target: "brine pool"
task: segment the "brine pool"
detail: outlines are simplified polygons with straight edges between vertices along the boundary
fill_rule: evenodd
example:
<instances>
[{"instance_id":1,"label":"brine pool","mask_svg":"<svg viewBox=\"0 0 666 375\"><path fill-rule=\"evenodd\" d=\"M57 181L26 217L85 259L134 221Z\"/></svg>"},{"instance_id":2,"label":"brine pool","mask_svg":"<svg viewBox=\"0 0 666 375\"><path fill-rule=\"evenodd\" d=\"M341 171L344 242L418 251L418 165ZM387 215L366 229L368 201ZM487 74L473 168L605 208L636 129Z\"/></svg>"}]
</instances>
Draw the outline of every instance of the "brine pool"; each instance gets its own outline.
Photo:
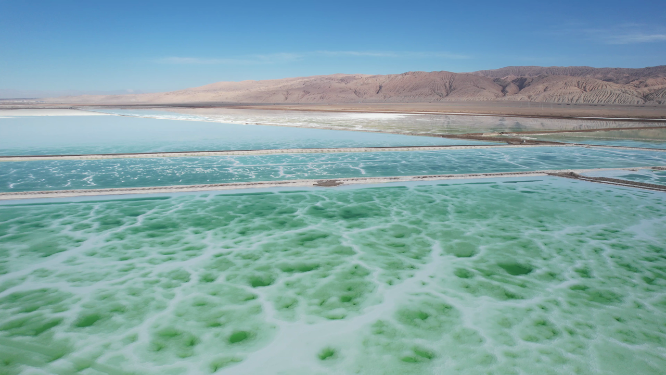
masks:
<instances>
[{"instance_id":1,"label":"brine pool","mask_svg":"<svg viewBox=\"0 0 666 375\"><path fill-rule=\"evenodd\" d=\"M0 192L74 189L139 187L305 179L323 179L351 177L374 177L504 172L563 169L622 168L666 165L666 152L654 151L619 150L576 147L549 147L515 148L508 147L491 149L463 149L459 150L302 154L282 154L247 156L160 158L144 159L61 160L53 161L0 162Z\"/></svg>"},{"instance_id":2,"label":"brine pool","mask_svg":"<svg viewBox=\"0 0 666 375\"><path fill-rule=\"evenodd\" d=\"M108 115L109 116L14 117L0 118L0 155L46 155L159 152L272 149L313 148L370 147L493 144L488 142L449 139L437 137L414 136L363 132L343 130L332 130L206 122L128 117Z\"/></svg>"},{"instance_id":3,"label":"brine pool","mask_svg":"<svg viewBox=\"0 0 666 375\"><path fill-rule=\"evenodd\" d=\"M620 130L615 130L592 132L570 133L565 133L545 135L536 135L535 138L542 140L571 143L577 143L594 145L617 146L626 147L647 148L666 149L666 127L656 127L658 124L641 123L641 125L651 126L655 127L650 129Z\"/></svg>"},{"instance_id":4,"label":"brine pool","mask_svg":"<svg viewBox=\"0 0 666 375\"><path fill-rule=\"evenodd\" d=\"M144 196L134 199L96 198L2 203L0 211L0 374L579 374L663 374L666 362L666 202L664 193L547 177L526 179L458 180L441 183L414 183L328 189L274 190Z\"/></svg>"},{"instance_id":5,"label":"brine pool","mask_svg":"<svg viewBox=\"0 0 666 375\"><path fill-rule=\"evenodd\" d=\"M32 375L339 374L662 374L666 364L666 193L549 177L530 177L291 189L253 189L219 192L3 201L0 205L0 375ZM575 147L492 148L488 149L125 159L0 162L0 192L158 186L288 180L507 172L555 169L630 168L666 165L665 152ZM381 114L304 114L238 111L169 116L170 120L119 116L0 118L0 155L26 155L256 149L487 144L480 142L386 134L219 123L255 119L290 126L318 126L387 131L460 132L475 129L514 129L609 127L616 123L466 117ZM663 171L596 171L589 174L664 184ZM629 131L635 141L662 130ZM122 114L159 117L165 114L127 112Z\"/></svg>"}]
</instances>

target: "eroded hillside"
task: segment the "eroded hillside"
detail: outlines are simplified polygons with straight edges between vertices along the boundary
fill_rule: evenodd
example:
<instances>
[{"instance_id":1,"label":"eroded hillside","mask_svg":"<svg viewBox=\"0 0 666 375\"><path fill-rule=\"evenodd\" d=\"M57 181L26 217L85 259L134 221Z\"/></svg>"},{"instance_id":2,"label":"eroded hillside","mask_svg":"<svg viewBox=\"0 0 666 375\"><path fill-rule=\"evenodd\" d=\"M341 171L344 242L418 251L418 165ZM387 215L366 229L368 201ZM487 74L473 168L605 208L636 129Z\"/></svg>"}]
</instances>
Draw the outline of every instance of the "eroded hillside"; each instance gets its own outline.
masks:
<instances>
[{"instance_id":1,"label":"eroded hillside","mask_svg":"<svg viewBox=\"0 0 666 375\"><path fill-rule=\"evenodd\" d=\"M259 81L221 82L195 88L163 93L131 95L87 96L47 99L48 103L66 101L79 103L120 104L140 103L153 104L221 102L238 103L419 103L453 101L525 101L559 103L658 105L666 105L666 66L638 69L574 67L510 67L494 70L470 73L432 72L410 72L401 74L381 75L341 74Z\"/></svg>"}]
</instances>

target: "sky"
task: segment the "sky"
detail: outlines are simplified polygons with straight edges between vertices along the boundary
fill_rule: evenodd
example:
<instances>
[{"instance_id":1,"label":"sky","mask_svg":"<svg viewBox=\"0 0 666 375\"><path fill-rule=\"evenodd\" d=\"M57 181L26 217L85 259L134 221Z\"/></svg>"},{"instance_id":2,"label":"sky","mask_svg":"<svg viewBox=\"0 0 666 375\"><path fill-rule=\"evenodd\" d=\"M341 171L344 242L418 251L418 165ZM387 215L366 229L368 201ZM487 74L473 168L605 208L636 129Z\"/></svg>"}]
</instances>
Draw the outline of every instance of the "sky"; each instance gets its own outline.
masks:
<instances>
[{"instance_id":1,"label":"sky","mask_svg":"<svg viewBox=\"0 0 666 375\"><path fill-rule=\"evenodd\" d=\"M41 92L102 93L170 91L222 81L258 80L340 73L389 74L411 71L439 71L466 72L520 65L618 67L636 68L666 64L666 5L665 1L517 1L390 1L337 0L333 1L301 0L243 1L140 1L0 0L0 89L15 94Z\"/></svg>"}]
</instances>

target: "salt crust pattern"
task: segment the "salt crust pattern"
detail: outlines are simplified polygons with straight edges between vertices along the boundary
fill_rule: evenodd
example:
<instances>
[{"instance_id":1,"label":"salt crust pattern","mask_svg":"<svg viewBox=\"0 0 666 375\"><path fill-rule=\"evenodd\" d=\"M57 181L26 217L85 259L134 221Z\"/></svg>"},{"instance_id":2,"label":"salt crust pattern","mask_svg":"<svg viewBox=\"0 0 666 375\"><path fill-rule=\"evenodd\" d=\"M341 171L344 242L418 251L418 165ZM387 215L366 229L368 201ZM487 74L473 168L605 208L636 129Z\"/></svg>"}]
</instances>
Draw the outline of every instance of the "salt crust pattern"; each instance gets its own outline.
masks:
<instances>
[{"instance_id":1,"label":"salt crust pattern","mask_svg":"<svg viewBox=\"0 0 666 375\"><path fill-rule=\"evenodd\" d=\"M459 182L395 185L378 188L356 188L228 194L194 194L132 199L66 201L22 205L0 204L0 373L9 374L489 374L660 374L666 366L666 248L666 203L664 194L547 177L536 179L502 179L471 183Z\"/></svg>"}]
</instances>

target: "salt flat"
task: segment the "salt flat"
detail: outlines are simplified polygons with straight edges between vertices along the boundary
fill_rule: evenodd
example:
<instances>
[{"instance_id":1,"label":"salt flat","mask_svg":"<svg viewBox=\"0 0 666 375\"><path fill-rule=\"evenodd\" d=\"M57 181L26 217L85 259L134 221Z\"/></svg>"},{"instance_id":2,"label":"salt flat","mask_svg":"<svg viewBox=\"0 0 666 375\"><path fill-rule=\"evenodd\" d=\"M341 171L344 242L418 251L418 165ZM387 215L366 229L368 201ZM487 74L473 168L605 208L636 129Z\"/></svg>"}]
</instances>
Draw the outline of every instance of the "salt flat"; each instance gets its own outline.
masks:
<instances>
[{"instance_id":1,"label":"salt flat","mask_svg":"<svg viewBox=\"0 0 666 375\"><path fill-rule=\"evenodd\" d=\"M364 112L363 108L346 110L335 105L312 108L304 105L304 108L287 106L252 106L239 108L224 106L217 107L213 106L194 107L170 106L138 108L125 108L121 109L86 107L86 110L119 115L165 119L265 125L306 127L331 129L423 134L455 134L491 131L518 132L552 130L569 130L640 127L651 126L664 126L664 122L600 120L574 118L560 119L541 117L504 116L491 114L483 116L440 113L414 112L407 108L403 111L401 106L396 104L394 110L389 112L371 113ZM330 111L325 110L330 107Z\"/></svg>"}]
</instances>

